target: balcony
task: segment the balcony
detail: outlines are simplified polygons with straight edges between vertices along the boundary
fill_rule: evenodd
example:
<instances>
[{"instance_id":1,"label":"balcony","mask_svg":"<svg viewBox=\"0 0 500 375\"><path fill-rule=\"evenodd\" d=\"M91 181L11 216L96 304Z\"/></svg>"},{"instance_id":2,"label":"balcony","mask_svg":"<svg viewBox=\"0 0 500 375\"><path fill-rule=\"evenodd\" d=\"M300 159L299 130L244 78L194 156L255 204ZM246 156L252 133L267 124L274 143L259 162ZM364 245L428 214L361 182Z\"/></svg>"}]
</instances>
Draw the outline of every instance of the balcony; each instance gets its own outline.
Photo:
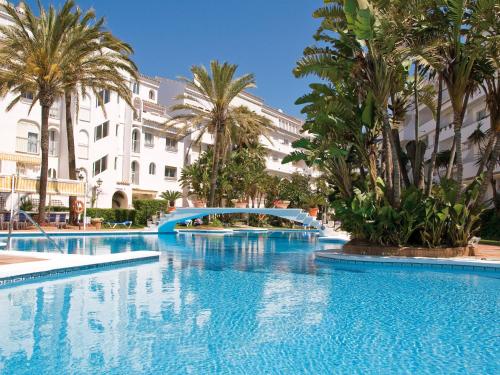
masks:
<instances>
[{"instance_id":1,"label":"balcony","mask_svg":"<svg viewBox=\"0 0 500 375\"><path fill-rule=\"evenodd\" d=\"M16 137L16 152L29 154L38 155L39 153L40 147L40 143L36 137L36 139L30 138Z\"/></svg>"}]
</instances>

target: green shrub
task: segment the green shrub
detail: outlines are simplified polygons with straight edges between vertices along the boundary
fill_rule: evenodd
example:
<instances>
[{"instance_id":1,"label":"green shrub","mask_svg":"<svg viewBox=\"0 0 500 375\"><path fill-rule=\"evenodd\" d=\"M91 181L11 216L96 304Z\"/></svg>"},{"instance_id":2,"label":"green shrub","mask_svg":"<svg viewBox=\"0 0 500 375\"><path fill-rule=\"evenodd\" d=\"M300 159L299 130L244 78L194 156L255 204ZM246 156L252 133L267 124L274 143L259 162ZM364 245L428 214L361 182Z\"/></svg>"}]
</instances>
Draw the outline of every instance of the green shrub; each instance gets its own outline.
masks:
<instances>
[{"instance_id":1,"label":"green shrub","mask_svg":"<svg viewBox=\"0 0 500 375\"><path fill-rule=\"evenodd\" d=\"M147 225L147 220L151 218L151 216L155 214L160 211L165 211L167 208L167 202L164 200L154 200L150 199L150 200L144 199L146 200L134 200L133 203L136 213L135 217L138 224L143 225Z\"/></svg>"},{"instance_id":2,"label":"green shrub","mask_svg":"<svg viewBox=\"0 0 500 375\"><path fill-rule=\"evenodd\" d=\"M115 209L93 208L87 208L87 216L93 218L103 218L105 222L118 222L131 221L135 224L137 224L136 215L136 211L132 209Z\"/></svg>"},{"instance_id":3,"label":"green shrub","mask_svg":"<svg viewBox=\"0 0 500 375\"><path fill-rule=\"evenodd\" d=\"M70 210L70 208L69 207L61 206L50 206L52 207L47 206L46 209L47 211L54 212L69 212Z\"/></svg>"},{"instance_id":4,"label":"green shrub","mask_svg":"<svg viewBox=\"0 0 500 375\"><path fill-rule=\"evenodd\" d=\"M495 240L500 240L500 214L494 209L488 209L483 212L480 219L481 221L481 227L480 236L482 239Z\"/></svg>"},{"instance_id":5,"label":"green shrub","mask_svg":"<svg viewBox=\"0 0 500 375\"><path fill-rule=\"evenodd\" d=\"M445 246L466 246L468 242L479 230L479 214L483 208L474 205L478 195L481 179L477 178L467 187L458 199L458 185L454 183L449 183L436 186L433 196L428 197L414 187L403 191L400 208L394 208L383 198L377 198L375 192L363 192L355 187L352 199L340 199L334 202L335 218L341 221L342 228L351 233L353 238L383 245L414 245L430 247ZM498 221L487 226L499 228ZM380 185L383 192L384 187Z\"/></svg>"}]
</instances>

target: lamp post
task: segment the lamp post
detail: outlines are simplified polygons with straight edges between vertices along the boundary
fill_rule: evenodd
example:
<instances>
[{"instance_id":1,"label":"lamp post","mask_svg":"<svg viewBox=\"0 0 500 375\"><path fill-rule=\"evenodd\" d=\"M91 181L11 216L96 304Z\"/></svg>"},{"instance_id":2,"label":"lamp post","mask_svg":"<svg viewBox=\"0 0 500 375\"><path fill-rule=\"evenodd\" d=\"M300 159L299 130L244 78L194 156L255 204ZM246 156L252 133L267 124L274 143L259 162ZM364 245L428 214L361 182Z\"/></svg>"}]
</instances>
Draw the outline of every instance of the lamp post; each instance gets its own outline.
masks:
<instances>
[{"instance_id":1,"label":"lamp post","mask_svg":"<svg viewBox=\"0 0 500 375\"><path fill-rule=\"evenodd\" d=\"M83 222L83 229L85 232L86 228L86 216L87 196L87 180L86 180L83 172L81 168L79 171L78 179L82 182L85 178L84 185L84 203Z\"/></svg>"}]
</instances>

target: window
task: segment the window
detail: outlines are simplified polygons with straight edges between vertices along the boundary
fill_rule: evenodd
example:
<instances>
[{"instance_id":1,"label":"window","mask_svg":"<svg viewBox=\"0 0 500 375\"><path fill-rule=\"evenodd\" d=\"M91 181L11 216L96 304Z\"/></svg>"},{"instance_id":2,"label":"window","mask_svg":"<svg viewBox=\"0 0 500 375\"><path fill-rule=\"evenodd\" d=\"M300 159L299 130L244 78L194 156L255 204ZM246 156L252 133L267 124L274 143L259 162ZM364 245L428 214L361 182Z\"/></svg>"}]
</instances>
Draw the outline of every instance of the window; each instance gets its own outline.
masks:
<instances>
[{"instance_id":1,"label":"window","mask_svg":"<svg viewBox=\"0 0 500 375\"><path fill-rule=\"evenodd\" d=\"M115 157L114 160L114 170L117 170L118 164L118 157Z\"/></svg>"},{"instance_id":2,"label":"window","mask_svg":"<svg viewBox=\"0 0 500 375\"><path fill-rule=\"evenodd\" d=\"M21 94L21 98L24 99L32 101L34 96L32 92L22 92Z\"/></svg>"},{"instance_id":3,"label":"window","mask_svg":"<svg viewBox=\"0 0 500 375\"><path fill-rule=\"evenodd\" d=\"M486 109L482 109L476 113L476 121L480 121L484 119L489 116L488 115Z\"/></svg>"},{"instance_id":4,"label":"window","mask_svg":"<svg viewBox=\"0 0 500 375\"><path fill-rule=\"evenodd\" d=\"M273 158L271 159L275 162L279 161L279 160L278 156L274 155L271 157Z\"/></svg>"},{"instance_id":5,"label":"window","mask_svg":"<svg viewBox=\"0 0 500 375\"><path fill-rule=\"evenodd\" d=\"M28 132L27 145L27 152L29 153L38 154L38 133Z\"/></svg>"},{"instance_id":6,"label":"window","mask_svg":"<svg viewBox=\"0 0 500 375\"><path fill-rule=\"evenodd\" d=\"M150 163L149 168L149 174L151 175L155 175L156 173L156 167L155 163Z\"/></svg>"},{"instance_id":7,"label":"window","mask_svg":"<svg viewBox=\"0 0 500 375\"><path fill-rule=\"evenodd\" d=\"M149 133L145 132L147 133L144 133L145 137L145 146L150 148L154 146L154 139L153 134Z\"/></svg>"},{"instance_id":8,"label":"window","mask_svg":"<svg viewBox=\"0 0 500 375\"><path fill-rule=\"evenodd\" d=\"M175 179L176 177L177 172L177 168L168 166L165 166L165 168L164 175L166 179Z\"/></svg>"},{"instance_id":9,"label":"window","mask_svg":"<svg viewBox=\"0 0 500 375\"><path fill-rule=\"evenodd\" d=\"M118 137L119 135L119 131L120 127L119 124L116 124L115 131L115 136Z\"/></svg>"},{"instance_id":10,"label":"window","mask_svg":"<svg viewBox=\"0 0 500 375\"><path fill-rule=\"evenodd\" d=\"M84 159L88 159L89 153L89 137L88 133L84 130L80 130L78 134L78 157Z\"/></svg>"},{"instance_id":11,"label":"window","mask_svg":"<svg viewBox=\"0 0 500 375\"><path fill-rule=\"evenodd\" d=\"M94 130L94 141L97 141L108 136L109 126L109 121L106 121L106 122L102 124L95 127Z\"/></svg>"},{"instance_id":12,"label":"window","mask_svg":"<svg viewBox=\"0 0 500 375\"><path fill-rule=\"evenodd\" d=\"M289 140L287 139L283 139L282 144L285 145L289 145Z\"/></svg>"},{"instance_id":13,"label":"window","mask_svg":"<svg viewBox=\"0 0 500 375\"><path fill-rule=\"evenodd\" d=\"M99 98L102 102L102 104L106 104L107 103L110 101L110 91L108 90L101 90L98 94L98 98L96 98L96 107L99 107L101 104L99 101Z\"/></svg>"},{"instance_id":14,"label":"window","mask_svg":"<svg viewBox=\"0 0 500 375\"><path fill-rule=\"evenodd\" d=\"M132 151L135 153L139 153L140 151L140 133L137 129L132 131Z\"/></svg>"},{"instance_id":15,"label":"window","mask_svg":"<svg viewBox=\"0 0 500 375\"><path fill-rule=\"evenodd\" d=\"M57 156L58 154L58 148L57 131L53 129L50 129L49 132L49 155L52 156Z\"/></svg>"},{"instance_id":16,"label":"window","mask_svg":"<svg viewBox=\"0 0 500 375\"><path fill-rule=\"evenodd\" d=\"M93 176L95 176L103 172L107 169L107 160L108 156L107 155L98 160L93 163Z\"/></svg>"},{"instance_id":17,"label":"window","mask_svg":"<svg viewBox=\"0 0 500 375\"><path fill-rule=\"evenodd\" d=\"M48 177L51 179L56 179L57 177L56 170L53 168L49 168L48 173Z\"/></svg>"},{"instance_id":18,"label":"window","mask_svg":"<svg viewBox=\"0 0 500 375\"><path fill-rule=\"evenodd\" d=\"M137 161L133 161L131 164L131 182L134 184L139 184L139 165Z\"/></svg>"},{"instance_id":19,"label":"window","mask_svg":"<svg viewBox=\"0 0 500 375\"><path fill-rule=\"evenodd\" d=\"M151 100L155 100L155 94L153 90L150 90L149 93L149 99Z\"/></svg>"},{"instance_id":20,"label":"window","mask_svg":"<svg viewBox=\"0 0 500 375\"><path fill-rule=\"evenodd\" d=\"M133 93L139 95L140 91L140 87L138 82L136 81L134 81L132 85L132 89Z\"/></svg>"},{"instance_id":21,"label":"window","mask_svg":"<svg viewBox=\"0 0 500 375\"><path fill-rule=\"evenodd\" d=\"M177 140L173 138L166 137L166 150L169 151L177 151Z\"/></svg>"}]
</instances>

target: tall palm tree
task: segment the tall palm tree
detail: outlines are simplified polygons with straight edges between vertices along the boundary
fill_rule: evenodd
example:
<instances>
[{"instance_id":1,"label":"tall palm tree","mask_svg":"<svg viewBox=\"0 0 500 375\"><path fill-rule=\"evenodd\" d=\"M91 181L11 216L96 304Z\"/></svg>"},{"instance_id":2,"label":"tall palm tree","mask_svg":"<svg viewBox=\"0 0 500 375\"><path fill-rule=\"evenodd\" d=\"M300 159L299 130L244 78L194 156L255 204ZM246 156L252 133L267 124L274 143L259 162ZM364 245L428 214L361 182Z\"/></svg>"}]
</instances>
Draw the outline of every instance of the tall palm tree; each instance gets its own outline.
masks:
<instances>
[{"instance_id":1,"label":"tall palm tree","mask_svg":"<svg viewBox=\"0 0 500 375\"><path fill-rule=\"evenodd\" d=\"M441 60L443 80L448 90L453 111L454 141L454 146L451 153L449 166L453 165L452 160L456 159L456 180L461 187L463 179L462 138L461 132L463 121L469 98L476 85L472 76L476 62L484 56L486 52L483 44L484 38L483 34L490 28L485 18L494 11L496 5L494 0L479 0L475 1L463 0L446 0L438 1L436 6L432 7L432 16L430 21L440 29L445 38L445 42L441 46L438 51Z\"/></svg>"},{"instance_id":2,"label":"tall palm tree","mask_svg":"<svg viewBox=\"0 0 500 375\"><path fill-rule=\"evenodd\" d=\"M93 10L83 13L79 8L74 11L76 22L69 34L66 41L67 45L68 63L64 72L65 121L67 134L69 178L73 180L77 180L75 145L73 125L73 97L78 100L80 96L85 96L87 91L91 91L100 100L99 90L107 90L116 92L119 97L123 98L128 105L132 108L131 94L126 73L133 79L137 80L137 68L129 57L133 52L132 47L115 37L111 33L104 30L104 18L97 19ZM76 197L70 197L70 222L76 221L77 216L72 207ZM104 104L100 101L101 106L104 111Z\"/></svg>"},{"instance_id":3,"label":"tall palm tree","mask_svg":"<svg viewBox=\"0 0 500 375\"><path fill-rule=\"evenodd\" d=\"M241 107L235 107L231 105L234 99L246 89L255 87L254 74L246 74L240 77L235 77L237 66L226 62L222 63L215 60L210 62L210 72L203 66L192 66L191 71L194 79L180 78L197 93L200 97L185 93L176 98L182 102L171 107L171 111L177 112L167 124L167 126L174 126L180 122L184 123L178 130L178 136L182 137L188 134L198 132L194 142L198 144L205 133L210 133L215 135L213 151L212 171L210 181L209 205L214 206L216 202L217 179L223 162L233 143L239 142L234 136L251 130L254 134L260 134L269 124L269 120L262 116Z\"/></svg>"},{"instance_id":4,"label":"tall palm tree","mask_svg":"<svg viewBox=\"0 0 500 375\"><path fill-rule=\"evenodd\" d=\"M0 95L5 96L8 92L12 92L16 95L6 110L10 110L19 101L23 93L30 92L34 95L31 109L39 101L41 108L41 151L42 155L39 188L39 210L38 221L42 224L45 220L45 210L47 190L48 166L48 154L49 142L48 131L49 111L55 100L64 93L64 73L68 68L68 55L65 41L75 21L75 17L72 11L74 5L73 1L68 1L57 11L52 5L46 10L39 4L39 13L37 17L29 6L25 5L24 12L19 13L13 5L3 3L2 8L12 19L12 24L0 26L0 32L3 36L0 46Z\"/></svg>"}]
</instances>

